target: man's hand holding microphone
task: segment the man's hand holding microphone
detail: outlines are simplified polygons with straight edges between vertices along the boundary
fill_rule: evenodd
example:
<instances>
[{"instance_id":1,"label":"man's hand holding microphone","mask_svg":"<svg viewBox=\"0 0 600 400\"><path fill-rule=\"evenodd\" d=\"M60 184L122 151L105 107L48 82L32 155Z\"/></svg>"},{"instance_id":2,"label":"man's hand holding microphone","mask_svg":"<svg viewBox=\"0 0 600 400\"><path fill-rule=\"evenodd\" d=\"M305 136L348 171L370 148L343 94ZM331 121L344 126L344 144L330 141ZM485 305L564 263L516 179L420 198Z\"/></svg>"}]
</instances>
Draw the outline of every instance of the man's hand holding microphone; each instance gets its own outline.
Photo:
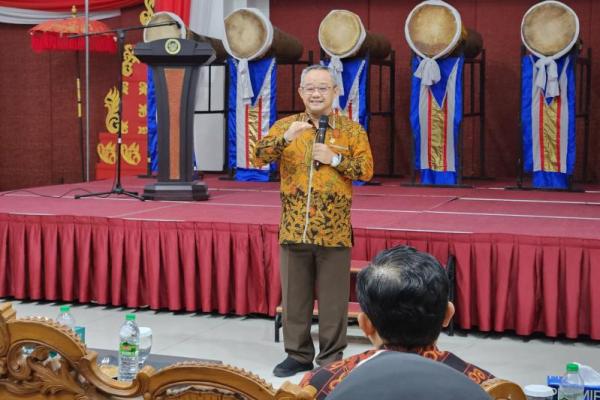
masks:
<instances>
[{"instance_id":1,"label":"man's hand holding microphone","mask_svg":"<svg viewBox=\"0 0 600 400\"><path fill-rule=\"evenodd\" d=\"M320 117L320 118L314 145L313 146L313 157L315 168L318 169L321 164L326 164L334 166L338 165L341 159L341 156L332 151L328 145L324 144L326 130L328 123L328 117L324 115ZM309 122L295 121L290 126L284 134L284 138L289 144L294 140L304 131L313 127ZM335 162L337 158L337 163Z\"/></svg>"}]
</instances>

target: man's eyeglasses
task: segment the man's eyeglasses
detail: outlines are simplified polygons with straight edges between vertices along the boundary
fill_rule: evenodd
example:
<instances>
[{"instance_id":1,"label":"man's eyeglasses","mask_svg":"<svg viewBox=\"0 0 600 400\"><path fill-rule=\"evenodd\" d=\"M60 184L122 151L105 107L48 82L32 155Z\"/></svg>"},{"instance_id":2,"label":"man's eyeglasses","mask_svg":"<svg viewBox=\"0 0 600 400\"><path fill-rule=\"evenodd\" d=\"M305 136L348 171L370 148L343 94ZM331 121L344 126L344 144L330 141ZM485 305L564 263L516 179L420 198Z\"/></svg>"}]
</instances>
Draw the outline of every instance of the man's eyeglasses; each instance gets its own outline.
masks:
<instances>
[{"instance_id":1,"label":"man's eyeglasses","mask_svg":"<svg viewBox=\"0 0 600 400\"><path fill-rule=\"evenodd\" d=\"M324 95L328 93L332 88L331 86L320 86L316 87L310 86L306 86L308 87L300 87L303 92L303 93L308 94L312 93L316 90L319 94Z\"/></svg>"}]
</instances>

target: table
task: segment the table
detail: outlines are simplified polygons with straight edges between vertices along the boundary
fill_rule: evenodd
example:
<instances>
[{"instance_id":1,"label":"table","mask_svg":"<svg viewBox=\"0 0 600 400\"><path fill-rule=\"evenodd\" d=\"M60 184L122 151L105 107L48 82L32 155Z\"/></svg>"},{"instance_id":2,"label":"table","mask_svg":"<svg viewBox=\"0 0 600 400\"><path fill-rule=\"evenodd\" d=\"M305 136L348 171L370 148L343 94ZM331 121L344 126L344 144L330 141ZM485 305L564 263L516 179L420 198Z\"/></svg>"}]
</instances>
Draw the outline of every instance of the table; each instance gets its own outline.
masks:
<instances>
[{"instance_id":1,"label":"table","mask_svg":"<svg viewBox=\"0 0 600 400\"><path fill-rule=\"evenodd\" d=\"M200 359L194 358L176 356L155 354L151 353L146 360L145 365L149 365L157 370L176 363L183 362L190 362L194 361L201 362L207 362L217 364L222 364L222 362L217 360ZM114 350L90 348L88 349L98 353L97 361L100 362L103 358L107 357L111 358L109 364L118 365L118 352Z\"/></svg>"}]
</instances>

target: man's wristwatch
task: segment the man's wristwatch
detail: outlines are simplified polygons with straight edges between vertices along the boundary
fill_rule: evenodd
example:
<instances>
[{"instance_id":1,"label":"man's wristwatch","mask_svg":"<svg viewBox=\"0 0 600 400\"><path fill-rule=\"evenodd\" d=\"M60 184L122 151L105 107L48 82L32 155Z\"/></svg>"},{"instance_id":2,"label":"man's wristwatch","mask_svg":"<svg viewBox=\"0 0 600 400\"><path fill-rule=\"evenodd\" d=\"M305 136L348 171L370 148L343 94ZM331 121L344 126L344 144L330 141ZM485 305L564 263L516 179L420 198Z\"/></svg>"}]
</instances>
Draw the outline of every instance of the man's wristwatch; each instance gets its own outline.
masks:
<instances>
[{"instance_id":1,"label":"man's wristwatch","mask_svg":"<svg viewBox=\"0 0 600 400\"><path fill-rule=\"evenodd\" d=\"M342 158L341 154L335 154L332 158L331 163L331 167L337 167L340 163L342 159Z\"/></svg>"}]
</instances>

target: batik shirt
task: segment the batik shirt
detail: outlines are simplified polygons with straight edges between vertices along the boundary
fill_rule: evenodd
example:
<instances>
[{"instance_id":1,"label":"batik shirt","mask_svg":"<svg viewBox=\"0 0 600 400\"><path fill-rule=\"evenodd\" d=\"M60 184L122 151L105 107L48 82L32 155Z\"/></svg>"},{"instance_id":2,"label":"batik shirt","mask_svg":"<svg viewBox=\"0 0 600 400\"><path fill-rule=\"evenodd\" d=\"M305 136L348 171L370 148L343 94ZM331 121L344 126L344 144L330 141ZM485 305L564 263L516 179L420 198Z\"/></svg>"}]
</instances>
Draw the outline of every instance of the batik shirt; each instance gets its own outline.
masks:
<instances>
[{"instance_id":1,"label":"batik shirt","mask_svg":"<svg viewBox=\"0 0 600 400\"><path fill-rule=\"evenodd\" d=\"M376 355L381 350L373 349L332 363L305 374L300 384L302 387L310 385L314 387L317 391L315 399L320 400L325 399L338 384L356 367L361 363ZM410 352L415 353L430 359L441 362L459 371L476 383L479 384L489 379L493 379L495 376L486 371L464 361L452 353L439 350L435 345L423 348L416 349ZM389 351L398 350L390 348Z\"/></svg>"},{"instance_id":2,"label":"batik shirt","mask_svg":"<svg viewBox=\"0 0 600 400\"><path fill-rule=\"evenodd\" d=\"M312 157L313 146L317 130L314 126L299 134L296 139L288 143L283 136L294 121L304 121L312 123L305 112L279 120L271 128L268 134L256 144L254 164L259 167L273 161L279 161L281 184L281 194L282 212L279 233L279 244L306 243L330 247L352 247L352 232L350 216L352 201L352 180L368 181L373 176L373 162L367 135L361 125L341 115L330 115L324 143L334 152L342 156L339 166L322 165L316 170Z\"/></svg>"}]
</instances>

